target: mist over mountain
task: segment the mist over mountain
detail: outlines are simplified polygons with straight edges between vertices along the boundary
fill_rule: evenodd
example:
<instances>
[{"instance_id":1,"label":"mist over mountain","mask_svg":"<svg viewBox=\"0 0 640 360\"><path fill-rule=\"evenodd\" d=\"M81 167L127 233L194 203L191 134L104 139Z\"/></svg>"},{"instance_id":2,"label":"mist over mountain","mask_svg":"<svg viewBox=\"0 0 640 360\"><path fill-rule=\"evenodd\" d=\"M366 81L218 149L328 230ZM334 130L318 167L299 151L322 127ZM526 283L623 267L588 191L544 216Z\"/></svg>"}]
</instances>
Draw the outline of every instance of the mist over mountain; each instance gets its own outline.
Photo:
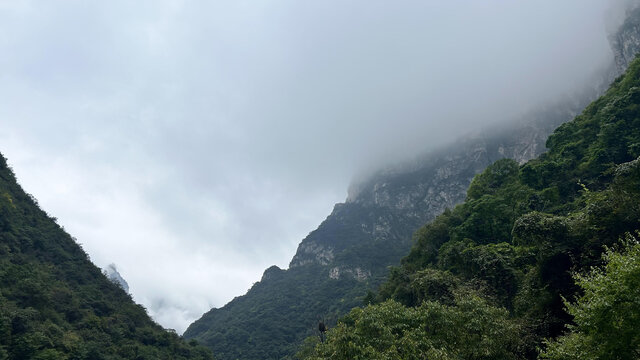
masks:
<instances>
[{"instance_id":1,"label":"mist over mountain","mask_svg":"<svg viewBox=\"0 0 640 360\"><path fill-rule=\"evenodd\" d=\"M572 119L606 90L611 82L624 71L640 47L638 41L640 30L635 24L640 18L640 11L631 6L623 10L624 20L609 34L612 58L608 65L591 74L589 84L528 111L507 122L493 122L448 145L401 163L392 163L381 170L367 172L351 184L346 201L335 206L331 214L301 242L287 270L271 267L265 271L261 281L253 286L246 295L236 298L222 308L214 308L187 329L184 337L196 339L212 349L221 359L271 359L291 357L298 350L302 339L315 333L318 319L328 319L332 322L367 299L367 292L375 289L387 275L389 266L398 264L413 244L412 235L417 229L445 211L464 201L473 177L498 159L511 158L521 165L543 153L548 135L561 124ZM268 329L261 324L272 324Z\"/></svg>"},{"instance_id":2,"label":"mist over mountain","mask_svg":"<svg viewBox=\"0 0 640 360\"><path fill-rule=\"evenodd\" d=\"M627 324L640 310L633 306L600 318L596 332L589 329L592 303L626 305L611 289L636 290L639 286L619 286L638 262L632 232L638 229L638 61L633 59L640 49L640 2L635 0L586 0L513 2L459 0L448 2L358 0L350 2L142 1L36 3L28 0L0 3L0 151L0 207L0 359L211 359L199 342L214 350L218 359L363 358L538 358L561 358L572 344L582 344L580 358L637 357L638 328ZM610 287L592 295L593 281L619 274ZM588 276L573 278L571 271L589 271Z\"/></svg>"},{"instance_id":3,"label":"mist over mountain","mask_svg":"<svg viewBox=\"0 0 640 360\"><path fill-rule=\"evenodd\" d=\"M548 151L523 164L505 158L494 162L472 180L463 203L445 211L416 232L411 250L398 266L392 267L386 280L376 292L367 294L363 306L354 308L327 332L321 325L318 335L306 338L294 358L307 360L334 359L420 359L424 358L469 359L636 359L639 353L640 330L637 326L640 264L640 141L640 117L639 108L640 58L630 63L626 73L615 80L606 92L572 120L559 126L547 139Z\"/></svg>"},{"instance_id":4,"label":"mist over mountain","mask_svg":"<svg viewBox=\"0 0 640 360\"><path fill-rule=\"evenodd\" d=\"M612 62L605 27L620 21L624 1L539 1L508 5L500 1L406 2L401 6L382 1L250 3L243 1L146 1L134 3L120 0L105 2L40 4L30 1L2 2L0 9L0 60L3 71L0 83L0 143L22 184L79 240L99 268L114 262L131 287L132 297L145 306L157 321L180 332L211 307L219 307L248 289L271 264L286 268L301 240L325 218L334 204L343 201L350 180L358 169L371 169L437 147L485 124L511 120L592 83L591 75Z\"/></svg>"}]
</instances>

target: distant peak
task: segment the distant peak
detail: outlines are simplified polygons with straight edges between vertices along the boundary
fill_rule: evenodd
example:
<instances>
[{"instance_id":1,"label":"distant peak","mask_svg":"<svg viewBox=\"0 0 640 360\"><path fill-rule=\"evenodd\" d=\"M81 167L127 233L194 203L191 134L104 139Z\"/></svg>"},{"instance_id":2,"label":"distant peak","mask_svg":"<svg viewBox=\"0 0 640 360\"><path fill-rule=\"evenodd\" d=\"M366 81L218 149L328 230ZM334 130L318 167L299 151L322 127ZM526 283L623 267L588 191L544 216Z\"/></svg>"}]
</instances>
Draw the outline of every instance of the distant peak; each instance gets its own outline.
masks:
<instances>
[{"instance_id":1,"label":"distant peak","mask_svg":"<svg viewBox=\"0 0 640 360\"><path fill-rule=\"evenodd\" d=\"M268 280L272 278L276 275L284 271L277 266L275 265L273 265L265 270L261 279L261 281L263 281Z\"/></svg>"},{"instance_id":2,"label":"distant peak","mask_svg":"<svg viewBox=\"0 0 640 360\"><path fill-rule=\"evenodd\" d=\"M129 293L129 288L128 284L125 279L121 276L117 269L116 265L114 263L110 263L104 271L105 276L111 281L121 287L125 292Z\"/></svg>"}]
</instances>

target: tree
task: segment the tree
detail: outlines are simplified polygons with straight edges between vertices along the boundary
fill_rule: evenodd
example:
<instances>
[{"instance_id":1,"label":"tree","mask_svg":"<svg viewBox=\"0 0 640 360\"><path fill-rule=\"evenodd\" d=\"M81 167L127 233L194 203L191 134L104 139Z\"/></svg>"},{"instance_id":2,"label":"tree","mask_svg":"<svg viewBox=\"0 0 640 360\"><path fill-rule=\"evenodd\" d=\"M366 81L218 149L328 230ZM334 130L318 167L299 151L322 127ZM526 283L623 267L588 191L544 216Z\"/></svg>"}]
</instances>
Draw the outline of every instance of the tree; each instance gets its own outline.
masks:
<instances>
[{"instance_id":1,"label":"tree","mask_svg":"<svg viewBox=\"0 0 640 360\"><path fill-rule=\"evenodd\" d=\"M547 349L540 355L544 359L611 359L630 360L640 358L640 242L629 234L623 243L622 250L618 252L608 249L603 256L606 265L603 269L595 268L587 275L575 275L576 282L584 290L584 294L574 303L565 302L568 311L574 318L575 324L568 326L570 332L554 341L547 341Z\"/></svg>"},{"instance_id":2,"label":"tree","mask_svg":"<svg viewBox=\"0 0 640 360\"><path fill-rule=\"evenodd\" d=\"M509 319L508 313L505 309L492 306L483 299L472 292L460 292L455 295L454 305L447 305L428 300L417 307L406 307L392 300L378 304L352 310L338 325L329 331L326 342L316 344L313 354L307 349L303 358L308 360L331 359L399 359L515 359L518 343L519 326Z\"/></svg>"}]
</instances>

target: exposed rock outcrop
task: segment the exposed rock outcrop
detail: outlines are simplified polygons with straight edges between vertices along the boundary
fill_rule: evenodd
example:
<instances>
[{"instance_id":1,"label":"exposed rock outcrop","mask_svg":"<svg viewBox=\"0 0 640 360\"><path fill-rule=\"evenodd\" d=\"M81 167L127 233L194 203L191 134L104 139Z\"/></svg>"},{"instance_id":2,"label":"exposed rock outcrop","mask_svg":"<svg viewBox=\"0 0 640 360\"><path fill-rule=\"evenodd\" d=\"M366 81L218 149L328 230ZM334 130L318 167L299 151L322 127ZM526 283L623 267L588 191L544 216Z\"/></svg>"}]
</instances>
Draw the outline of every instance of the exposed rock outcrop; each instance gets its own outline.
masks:
<instances>
[{"instance_id":1,"label":"exposed rock outcrop","mask_svg":"<svg viewBox=\"0 0 640 360\"><path fill-rule=\"evenodd\" d=\"M614 53L617 75L622 74L629 64L636 56L640 51L640 7L636 6L628 10L629 13L626 19L617 32L610 36L610 42L613 53Z\"/></svg>"}]
</instances>

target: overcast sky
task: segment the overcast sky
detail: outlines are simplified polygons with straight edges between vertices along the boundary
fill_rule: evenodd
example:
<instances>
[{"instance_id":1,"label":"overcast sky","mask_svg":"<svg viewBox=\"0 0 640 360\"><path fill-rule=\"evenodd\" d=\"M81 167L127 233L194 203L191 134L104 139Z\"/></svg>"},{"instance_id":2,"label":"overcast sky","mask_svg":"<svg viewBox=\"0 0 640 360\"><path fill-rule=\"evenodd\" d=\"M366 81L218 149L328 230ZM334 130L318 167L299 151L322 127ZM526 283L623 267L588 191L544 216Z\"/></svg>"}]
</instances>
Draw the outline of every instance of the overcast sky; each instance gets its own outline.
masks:
<instances>
[{"instance_id":1,"label":"overcast sky","mask_svg":"<svg viewBox=\"0 0 640 360\"><path fill-rule=\"evenodd\" d=\"M150 0L70 1L0 0L0 147L25 189L78 240L100 268L115 263L134 296L162 326L182 331L202 313L246 292L270 264L286 267L301 239L329 214L334 203L343 201L351 177L374 162L407 156L453 138L487 122L508 119L538 104L584 86L588 79L611 60L604 20L613 1L600 0L302 1L187 1Z\"/></svg>"}]
</instances>

